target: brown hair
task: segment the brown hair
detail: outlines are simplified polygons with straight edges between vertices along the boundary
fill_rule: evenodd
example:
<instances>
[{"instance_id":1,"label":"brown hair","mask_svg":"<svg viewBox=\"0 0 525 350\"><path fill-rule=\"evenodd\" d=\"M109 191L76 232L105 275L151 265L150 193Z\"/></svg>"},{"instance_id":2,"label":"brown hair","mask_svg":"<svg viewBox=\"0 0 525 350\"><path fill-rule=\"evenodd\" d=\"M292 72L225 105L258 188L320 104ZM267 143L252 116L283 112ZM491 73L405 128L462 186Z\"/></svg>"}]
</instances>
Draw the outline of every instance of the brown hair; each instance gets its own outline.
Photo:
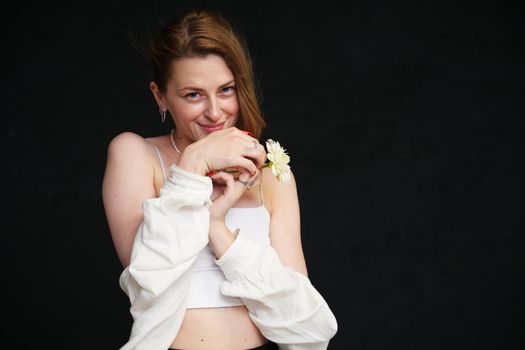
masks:
<instances>
[{"instance_id":1,"label":"brown hair","mask_svg":"<svg viewBox=\"0 0 525 350\"><path fill-rule=\"evenodd\" d=\"M215 54L223 58L235 77L237 94L240 110L240 117L236 125L239 129L251 131L256 139L260 138L262 130L266 125L260 110L255 86L252 66L247 47L245 43L226 20L217 13L203 10L193 10L176 20L166 24L157 37L151 44L149 50L149 58L153 75L153 79L163 94L166 90L166 84L171 74L172 62L177 59L185 57L204 56L211 54Z\"/></svg>"}]
</instances>

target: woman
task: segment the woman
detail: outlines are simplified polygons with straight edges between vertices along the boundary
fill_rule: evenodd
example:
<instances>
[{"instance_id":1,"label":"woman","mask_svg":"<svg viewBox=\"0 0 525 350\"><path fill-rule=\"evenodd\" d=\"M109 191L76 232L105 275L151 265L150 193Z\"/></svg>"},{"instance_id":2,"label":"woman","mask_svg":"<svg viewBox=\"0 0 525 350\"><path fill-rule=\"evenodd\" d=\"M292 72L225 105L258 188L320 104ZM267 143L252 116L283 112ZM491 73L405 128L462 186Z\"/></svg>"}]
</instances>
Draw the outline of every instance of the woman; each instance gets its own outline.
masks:
<instances>
[{"instance_id":1,"label":"woman","mask_svg":"<svg viewBox=\"0 0 525 350\"><path fill-rule=\"evenodd\" d=\"M154 75L150 88L157 103L163 122L168 112L176 126L170 134L145 139L134 133L124 132L110 142L103 184L103 201L115 249L125 269L120 278L120 285L130 299L134 321L129 341L122 349L277 349L320 349L325 349L338 328L336 321L325 301L309 282L300 239L299 205L293 173L289 184L279 182L269 169L264 167L266 152L258 140L264 123L257 103L250 60L247 51L228 23L219 15L204 11L191 11L177 21L167 24L153 43L149 52Z\"/></svg>"}]
</instances>

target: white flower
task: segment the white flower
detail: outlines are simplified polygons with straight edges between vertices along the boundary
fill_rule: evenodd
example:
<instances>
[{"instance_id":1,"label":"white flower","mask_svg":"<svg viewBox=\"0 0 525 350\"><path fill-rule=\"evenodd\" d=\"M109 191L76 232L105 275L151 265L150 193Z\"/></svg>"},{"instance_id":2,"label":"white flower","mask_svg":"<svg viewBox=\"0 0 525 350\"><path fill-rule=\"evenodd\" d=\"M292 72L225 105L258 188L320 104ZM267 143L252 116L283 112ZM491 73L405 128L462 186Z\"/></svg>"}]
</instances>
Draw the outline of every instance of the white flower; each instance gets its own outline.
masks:
<instances>
[{"instance_id":1,"label":"white flower","mask_svg":"<svg viewBox=\"0 0 525 350\"><path fill-rule=\"evenodd\" d=\"M281 183L287 183L291 182L290 167L288 164L291 158L286 154L285 149L282 148L278 142L269 139L266 143L266 147L268 152L267 157L270 161L268 165L271 169L274 176L276 176Z\"/></svg>"}]
</instances>

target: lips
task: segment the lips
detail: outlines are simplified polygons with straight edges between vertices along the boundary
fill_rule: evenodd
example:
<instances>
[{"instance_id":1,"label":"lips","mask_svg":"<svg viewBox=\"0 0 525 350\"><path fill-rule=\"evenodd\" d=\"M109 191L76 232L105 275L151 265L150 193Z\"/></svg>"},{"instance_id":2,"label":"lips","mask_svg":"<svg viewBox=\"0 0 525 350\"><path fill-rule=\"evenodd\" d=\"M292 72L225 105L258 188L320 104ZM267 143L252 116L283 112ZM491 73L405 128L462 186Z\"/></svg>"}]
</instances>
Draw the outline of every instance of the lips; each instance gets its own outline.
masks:
<instances>
[{"instance_id":1,"label":"lips","mask_svg":"<svg viewBox=\"0 0 525 350\"><path fill-rule=\"evenodd\" d=\"M207 132L211 132L219 130L223 128L224 124L225 123L222 123L218 124L212 124L206 125L198 124Z\"/></svg>"}]
</instances>

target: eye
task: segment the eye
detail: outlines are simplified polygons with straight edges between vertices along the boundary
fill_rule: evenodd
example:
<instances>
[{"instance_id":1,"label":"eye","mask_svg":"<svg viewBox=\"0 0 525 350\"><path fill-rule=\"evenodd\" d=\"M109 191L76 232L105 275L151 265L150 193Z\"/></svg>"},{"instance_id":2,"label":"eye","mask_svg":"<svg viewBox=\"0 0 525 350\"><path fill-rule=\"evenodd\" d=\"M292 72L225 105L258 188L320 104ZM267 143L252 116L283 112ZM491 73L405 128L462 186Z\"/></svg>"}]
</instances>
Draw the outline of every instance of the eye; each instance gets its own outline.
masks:
<instances>
[{"instance_id":1,"label":"eye","mask_svg":"<svg viewBox=\"0 0 525 350\"><path fill-rule=\"evenodd\" d=\"M184 97L189 100L196 100L200 97L200 93L196 92L191 92L187 94Z\"/></svg>"},{"instance_id":2,"label":"eye","mask_svg":"<svg viewBox=\"0 0 525 350\"><path fill-rule=\"evenodd\" d=\"M226 86L228 87L224 87L221 91L222 94L225 95L232 95L234 93L235 89L235 87L233 86Z\"/></svg>"}]
</instances>

